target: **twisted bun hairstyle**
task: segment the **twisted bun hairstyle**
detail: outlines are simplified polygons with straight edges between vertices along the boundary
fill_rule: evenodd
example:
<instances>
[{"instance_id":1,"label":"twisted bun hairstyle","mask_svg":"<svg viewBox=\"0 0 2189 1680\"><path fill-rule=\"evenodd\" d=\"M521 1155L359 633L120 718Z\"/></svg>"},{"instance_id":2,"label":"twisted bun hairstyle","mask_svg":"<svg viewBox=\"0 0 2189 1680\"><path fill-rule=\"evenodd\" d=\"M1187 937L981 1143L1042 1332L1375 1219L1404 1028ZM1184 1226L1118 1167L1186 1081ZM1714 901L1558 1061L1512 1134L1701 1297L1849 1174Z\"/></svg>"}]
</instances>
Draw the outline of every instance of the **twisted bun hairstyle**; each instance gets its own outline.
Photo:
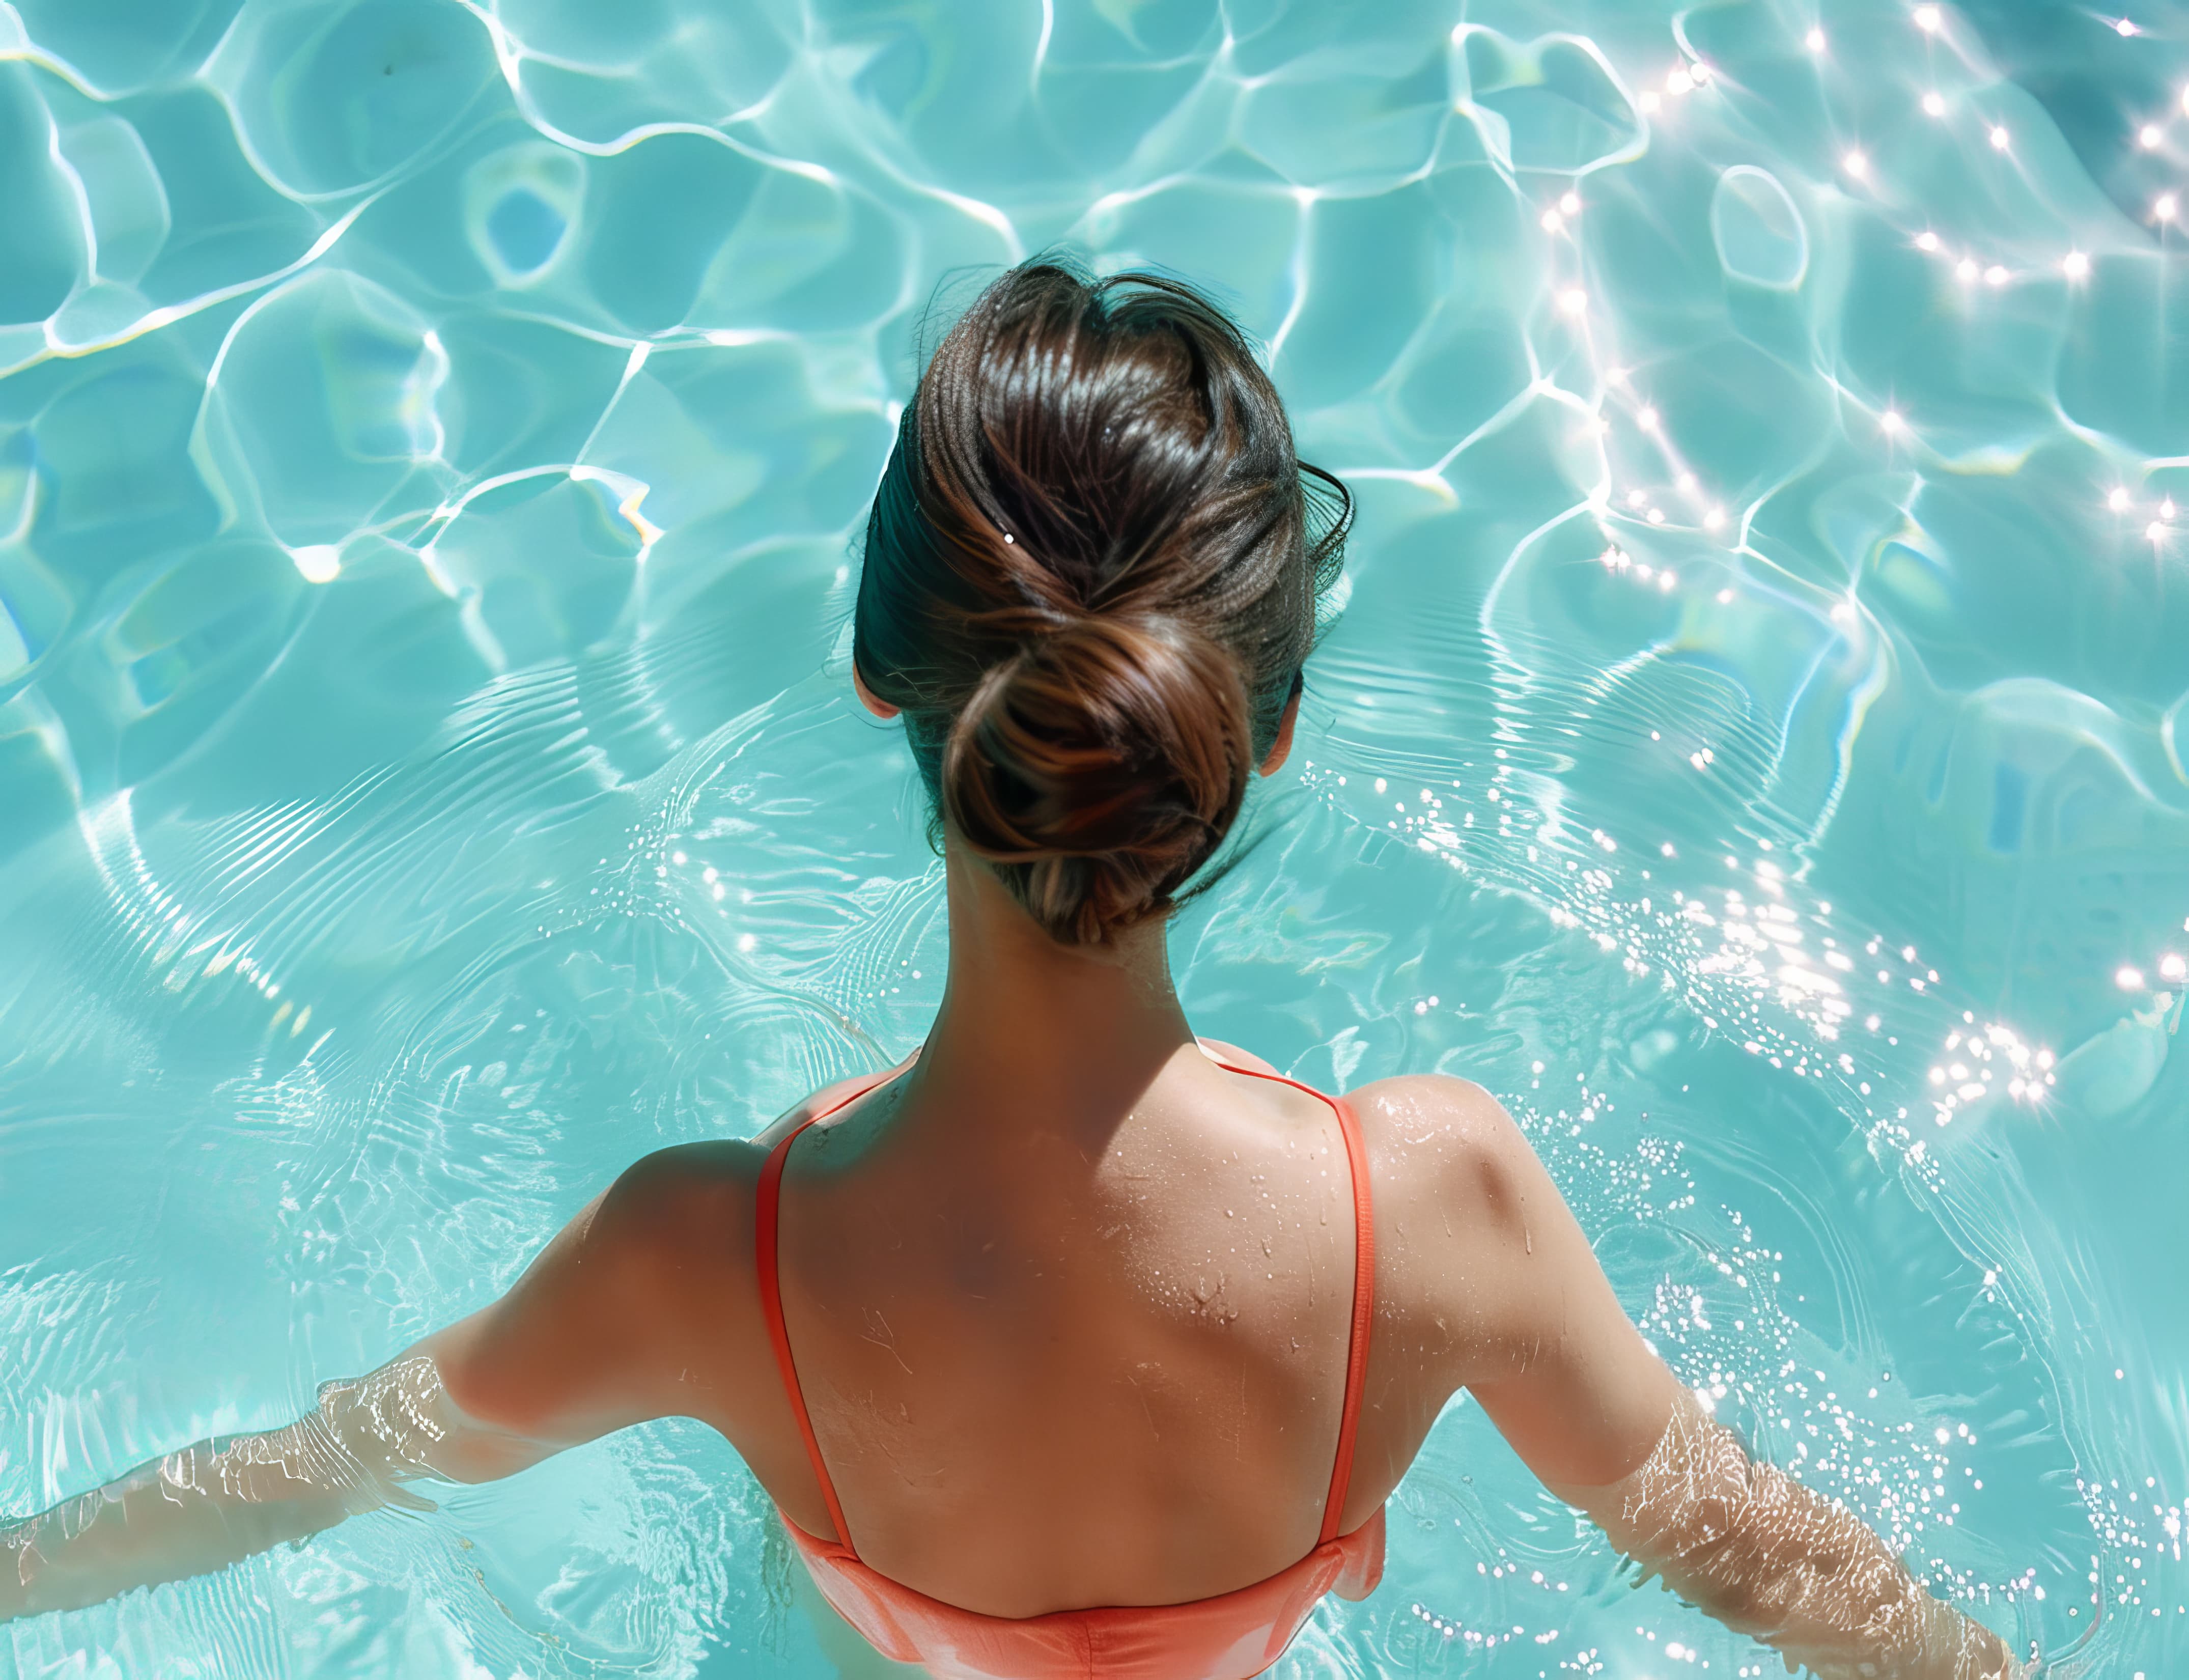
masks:
<instances>
[{"instance_id":1,"label":"twisted bun hairstyle","mask_svg":"<svg viewBox=\"0 0 2189 1680\"><path fill-rule=\"evenodd\" d=\"M907 409L868 522L857 611L853 659L868 690L901 711L936 815L1060 942L1091 945L1175 907L1238 817L1252 771L1272 749L1340 563L1352 503L1338 481L1298 461L1281 404L1248 342L1222 311L1179 280L1138 272L1093 280L1078 263L1049 256L1018 266L989 286L942 341Z\"/></svg>"}]
</instances>

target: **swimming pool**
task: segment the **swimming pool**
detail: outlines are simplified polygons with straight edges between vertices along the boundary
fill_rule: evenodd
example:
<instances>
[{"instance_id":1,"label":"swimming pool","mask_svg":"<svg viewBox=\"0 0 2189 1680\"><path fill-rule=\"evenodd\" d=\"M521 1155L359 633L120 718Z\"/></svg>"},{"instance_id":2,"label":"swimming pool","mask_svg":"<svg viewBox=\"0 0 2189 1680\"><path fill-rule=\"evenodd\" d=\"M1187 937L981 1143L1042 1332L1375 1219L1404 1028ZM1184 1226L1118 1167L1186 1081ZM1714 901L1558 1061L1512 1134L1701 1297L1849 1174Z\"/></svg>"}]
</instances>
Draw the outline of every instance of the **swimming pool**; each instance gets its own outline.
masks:
<instances>
[{"instance_id":1,"label":"swimming pool","mask_svg":"<svg viewBox=\"0 0 2189 1680\"><path fill-rule=\"evenodd\" d=\"M1480 1079L1522 1117L1654 1343L1776 1460L1855 1506L1994 1626L2115 1675L2175 1672L2188 1646L2184 1063L2172 1061L2189 975L2189 370L2182 357L2189 12L2114 16L2026 0L1955 7L1022 0L940 3L18 0L0 20L0 1513L44 1505L189 1438L283 1422L314 1392L486 1300L623 1163L661 1143L754 1128L812 1085L902 1054L937 1001L942 899L907 755L848 694L849 538L881 466L934 282L1068 240L1106 267L1156 262L1213 285L1268 342L1306 455L1348 478L1363 503L1343 620L1310 670L1298 769L1257 812L1270 837L1173 937L1195 1023L1323 1084L1436 1067ZM0 1629L0 1670L27 1675L825 1674L748 1477L699 1425L634 1430L416 1516L381 1513L212 1579ZM1462 1402L1394 1501L1387 1584L1365 1605L1326 1604L1279 1674L1762 1674L1767 1655L1615 1569Z\"/></svg>"}]
</instances>

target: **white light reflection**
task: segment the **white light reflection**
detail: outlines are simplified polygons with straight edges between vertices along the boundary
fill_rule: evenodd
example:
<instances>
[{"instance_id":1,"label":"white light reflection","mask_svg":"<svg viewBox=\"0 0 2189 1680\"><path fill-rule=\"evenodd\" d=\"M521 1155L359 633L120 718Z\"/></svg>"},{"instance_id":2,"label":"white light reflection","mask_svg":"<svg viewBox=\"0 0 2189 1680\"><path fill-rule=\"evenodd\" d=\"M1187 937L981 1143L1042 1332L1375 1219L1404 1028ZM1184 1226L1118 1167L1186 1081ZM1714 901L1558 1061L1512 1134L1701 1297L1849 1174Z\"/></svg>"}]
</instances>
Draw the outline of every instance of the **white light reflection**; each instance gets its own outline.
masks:
<instances>
[{"instance_id":1,"label":"white light reflection","mask_svg":"<svg viewBox=\"0 0 2189 1680\"><path fill-rule=\"evenodd\" d=\"M1942 242L1937 234L1932 230L1926 229L1917 236L1915 242L1918 248L1928 252L1936 252L1940 250Z\"/></svg>"},{"instance_id":2,"label":"white light reflection","mask_svg":"<svg viewBox=\"0 0 2189 1680\"><path fill-rule=\"evenodd\" d=\"M1869 160L1864 153L1858 150L1848 151L1843 159L1843 165L1847 173L1858 179L1867 178L1869 166Z\"/></svg>"},{"instance_id":3,"label":"white light reflection","mask_svg":"<svg viewBox=\"0 0 2189 1680\"><path fill-rule=\"evenodd\" d=\"M2072 251L2062 259L2062 269L2070 280L2080 280L2089 277L2091 266L2088 255L2077 251Z\"/></svg>"},{"instance_id":4,"label":"white light reflection","mask_svg":"<svg viewBox=\"0 0 2189 1680\"><path fill-rule=\"evenodd\" d=\"M1941 8L1934 4L1926 4L1916 7L1913 15L1916 25L1926 33L1937 33L1942 29L1943 20Z\"/></svg>"},{"instance_id":5,"label":"white light reflection","mask_svg":"<svg viewBox=\"0 0 2189 1680\"><path fill-rule=\"evenodd\" d=\"M1942 117L1947 107L1943 95L1935 90L1926 93L1921 103L1924 112L1933 117Z\"/></svg>"},{"instance_id":6,"label":"white light reflection","mask_svg":"<svg viewBox=\"0 0 2189 1680\"><path fill-rule=\"evenodd\" d=\"M331 582L342 572L340 548L332 545L308 545L290 549L290 555L299 573L310 583L322 585Z\"/></svg>"},{"instance_id":7,"label":"white light reflection","mask_svg":"<svg viewBox=\"0 0 2189 1680\"><path fill-rule=\"evenodd\" d=\"M1812 27L1804 37L1804 44L1808 52L1819 54L1826 50L1827 42L1824 31L1818 27ZM2185 104L2189 104L2189 96L2185 96Z\"/></svg>"},{"instance_id":8,"label":"white light reflection","mask_svg":"<svg viewBox=\"0 0 2189 1680\"><path fill-rule=\"evenodd\" d=\"M2003 126L1994 125L1989 129L1989 141L1994 150L2006 150L2011 144L2011 136L2008 130Z\"/></svg>"},{"instance_id":9,"label":"white light reflection","mask_svg":"<svg viewBox=\"0 0 2189 1680\"><path fill-rule=\"evenodd\" d=\"M2161 194L2154 202L2152 211L2154 217L2161 222L2170 222L2177 215L2179 207L2177 197L2173 192Z\"/></svg>"}]
</instances>

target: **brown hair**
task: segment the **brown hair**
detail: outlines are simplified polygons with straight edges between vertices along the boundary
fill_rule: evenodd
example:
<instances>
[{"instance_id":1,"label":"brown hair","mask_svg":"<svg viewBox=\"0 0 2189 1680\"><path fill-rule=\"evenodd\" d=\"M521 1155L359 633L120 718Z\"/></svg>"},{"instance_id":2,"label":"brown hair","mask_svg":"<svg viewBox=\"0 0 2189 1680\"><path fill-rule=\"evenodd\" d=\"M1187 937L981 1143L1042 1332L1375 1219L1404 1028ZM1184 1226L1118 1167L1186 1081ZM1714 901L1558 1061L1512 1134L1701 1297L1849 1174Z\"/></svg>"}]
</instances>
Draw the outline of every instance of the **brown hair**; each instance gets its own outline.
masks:
<instances>
[{"instance_id":1,"label":"brown hair","mask_svg":"<svg viewBox=\"0 0 2189 1680\"><path fill-rule=\"evenodd\" d=\"M981 294L939 345L904 416L868 522L856 617L853 660L870 693L903 710L909 742L937 812L1054 938L1085 944L1171 908L1232 829L1253 769L1271 750L1338 573L1353 506L1342 484L1298 460L1281 403L1244 335L1223 311L1181 281L1145 272L1094 279L1071 260L1045 255L1009 270Z\"/></svg>"}]
</instances>

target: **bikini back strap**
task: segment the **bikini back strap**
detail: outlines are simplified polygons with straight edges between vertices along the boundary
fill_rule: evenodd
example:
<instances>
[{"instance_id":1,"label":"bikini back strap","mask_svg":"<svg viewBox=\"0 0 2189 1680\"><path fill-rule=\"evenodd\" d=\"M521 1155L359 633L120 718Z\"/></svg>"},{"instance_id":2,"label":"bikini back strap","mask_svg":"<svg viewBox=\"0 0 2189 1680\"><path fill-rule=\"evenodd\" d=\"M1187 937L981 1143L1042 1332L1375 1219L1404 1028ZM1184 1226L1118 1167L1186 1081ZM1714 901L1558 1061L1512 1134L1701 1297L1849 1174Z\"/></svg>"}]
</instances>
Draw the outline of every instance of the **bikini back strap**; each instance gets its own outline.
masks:
<instances>
[{"instance_id":1,"label":"bikini back strap","mask_svg":"<svg viewBox=\"0 0 2189 1680\"><path fill-rule=\"evenodd\" d=\"M840 1500L821 1452L795 1369L782 1305L779 1270L779 1216L781 1182L792 1145L807 1128L863 1095L894 1075L894 1070L865 1083L827 1108L811 1116L773 1146L758 1182L755 1215L755 1262L761 1303L781 1379L839 1543L856 1558Z\"/></svg>"},{"instance_id":2,"label":"bikini back strap","mask_svg":"<svg viewBox=\"0 0 2189 1680\"><path fill-rule=\"evenodd\" d=\"M1374 1236L1370 1164L1359 1119L1350 1103L1341 1097L1326 1098L1339 1119L1348 1157L1355 1224L1355 1287L1347 1369L1338 1440L1319 1543L1327 1543L1338 1536L1354 1462L1374 1311Z\"/></svg>"},{"instance_id":3,"label":"bikini back strap","mask_svg":"<svg viewBox=\"0 0 2189 1680\"><path fill-rule=\"evenodd\" d=\"M1318 1098L1330 1106L1338 1119L1347 1156L1355 1224L1355 1276L1347 1367L1338 1441L1318 1546L1338 1539L1351 1478L1372 1326L1374 1304L1374 1240L1370 1165L1359 1118L1349 1101L1280 1074L1237 1066L1212 1056L1216 1064L1230 1072L1285 1084Z\"/></svg>"}]
</instances>

